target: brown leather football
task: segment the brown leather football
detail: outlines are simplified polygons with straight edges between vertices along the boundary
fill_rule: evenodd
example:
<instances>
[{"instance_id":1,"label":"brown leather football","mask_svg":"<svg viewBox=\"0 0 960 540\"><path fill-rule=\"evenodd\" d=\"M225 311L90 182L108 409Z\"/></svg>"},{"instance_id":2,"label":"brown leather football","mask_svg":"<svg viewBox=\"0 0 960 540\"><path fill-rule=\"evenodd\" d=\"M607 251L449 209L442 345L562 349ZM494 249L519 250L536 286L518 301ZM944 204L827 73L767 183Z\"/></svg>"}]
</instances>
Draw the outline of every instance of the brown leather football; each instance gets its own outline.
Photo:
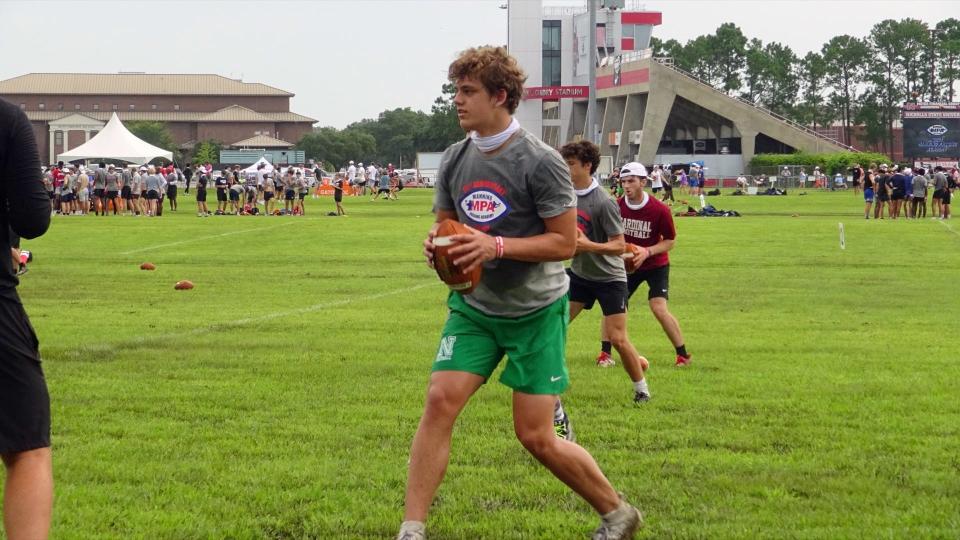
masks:
<instances>
[{"instance_id":1,"label":"brown leather football","mask_svg":"<svg viewBox=\"0 0 960 540\"><path fill-rule=\"evenodd\" d=\"M177 290L184 290L193 289L194 285L191 281L187 280L181 280L176 283L174 287Z\"/></svg>"},{"instance_id":2,"label":"brown leather football","mask_svg":"<svg viewBox=\"0 0 960 540\"><path fill-rule=\"evenodd\" d=\"M140 269L143 270L155 270L157 266L152 263L148 262L145 262L140 265Z\"/></svg>"},{"instance_id":3,"label":"brown leather football","mask_svg":"<svg viewBox=\"0 0 960 540\"><path fill-rule=\"evenodd\" d=\"M439 277L452 290L465 294L469 294L473 292L480 282L482 271L482 264L468 274L464 273L458 266L453 263L453 258L448 253L456 244L450 240L451 236L459 234L474 234L471 230L459 222L451 219L446 219L440 223L433 240L434 250L434 267Z\"/></svg>"},{"instance_id":4,"label":"brown leather football","mask_svg":"<svg viewBox=\"0 0 960 540\"><path fill-rule=\"evenodd\" d=\"M634 255L640 253L644 248L635 244L627 243L626 242L624 252L621 256L624 260L625 269L628 274L632 274L638 269L640 265L634 264Z\"/></svg>"}]
</instances>

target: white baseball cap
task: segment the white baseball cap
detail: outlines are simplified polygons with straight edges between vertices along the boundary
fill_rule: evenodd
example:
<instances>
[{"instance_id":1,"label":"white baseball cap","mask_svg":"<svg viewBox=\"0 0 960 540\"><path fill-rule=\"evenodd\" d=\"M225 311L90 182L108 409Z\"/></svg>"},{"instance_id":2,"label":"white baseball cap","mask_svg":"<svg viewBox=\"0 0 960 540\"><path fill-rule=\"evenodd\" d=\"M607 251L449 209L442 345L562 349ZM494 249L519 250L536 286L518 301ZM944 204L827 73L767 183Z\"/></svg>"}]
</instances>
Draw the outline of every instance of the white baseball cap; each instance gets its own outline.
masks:
<instances>
[{"instance_id":1,"label":"white baseball cap","mask_svg":"<svg viewBox=\"0 0 960 540\"><path fill-rule=\"evenodd\" d=\"M646 177L648 176L646 168L642 164L635 162L630 162L621 167L620 172L621 177L631 176Z\"/></svg>"}]
</instances>

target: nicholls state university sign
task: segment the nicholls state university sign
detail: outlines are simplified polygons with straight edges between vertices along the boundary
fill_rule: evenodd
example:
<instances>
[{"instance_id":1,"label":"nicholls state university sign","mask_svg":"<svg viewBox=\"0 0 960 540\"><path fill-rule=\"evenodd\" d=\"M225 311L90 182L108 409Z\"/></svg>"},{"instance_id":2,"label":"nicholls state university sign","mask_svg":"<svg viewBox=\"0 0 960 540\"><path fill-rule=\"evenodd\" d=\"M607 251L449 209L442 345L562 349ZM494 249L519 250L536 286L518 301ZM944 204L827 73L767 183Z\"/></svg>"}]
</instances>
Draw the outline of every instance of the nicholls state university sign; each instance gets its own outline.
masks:
<instances>
[{"instance_id":1,"label":"nicholls state university sign","mask_svg":"<svg viewBox=\"0 0 960 540\"><path fill-rule=\"evenodd\" d=\"M579 98L588 98L589 86L548 86L546 87L528 87L524 89L524 99L533 99L550 100Z\"/></svg>"}]
</instances>

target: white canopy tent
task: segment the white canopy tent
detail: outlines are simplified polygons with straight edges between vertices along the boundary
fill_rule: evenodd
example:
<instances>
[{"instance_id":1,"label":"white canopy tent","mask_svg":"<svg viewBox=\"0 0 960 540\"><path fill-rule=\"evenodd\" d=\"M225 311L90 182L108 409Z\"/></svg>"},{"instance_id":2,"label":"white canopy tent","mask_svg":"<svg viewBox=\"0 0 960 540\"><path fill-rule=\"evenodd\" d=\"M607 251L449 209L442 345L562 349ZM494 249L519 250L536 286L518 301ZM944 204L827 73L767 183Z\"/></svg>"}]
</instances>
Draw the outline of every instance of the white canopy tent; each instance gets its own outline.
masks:
<instances>
[{"instance_id":1,"label":"white canopy tent","mask_svg":"<svg viewBox=\"0 0 960 540\"><path fill-rule=\"evenodd\" d=\"M251 174L251 173L256 174L258 167L261 163L265 165L264 170L267 173L273 173L274 169L273 165L267 160L263 157L260 157L260 159L248 168L244 169L244 173Z\"/></svg>"},{"instance_id":2,"label":"white canopy tent","mask_svg":"<svg viewBox=\"0 0 960 540\"><path fill-rule=\"evenodd\" d=\"M114 159L138 164L142 164L159 157L172 161L173 153L150 144L133 135L122 123L114 111L107 125L98 134L82 145L58 155L58 160L67 161L74 161L84 159Z\"/></svg>"}]
</instances>

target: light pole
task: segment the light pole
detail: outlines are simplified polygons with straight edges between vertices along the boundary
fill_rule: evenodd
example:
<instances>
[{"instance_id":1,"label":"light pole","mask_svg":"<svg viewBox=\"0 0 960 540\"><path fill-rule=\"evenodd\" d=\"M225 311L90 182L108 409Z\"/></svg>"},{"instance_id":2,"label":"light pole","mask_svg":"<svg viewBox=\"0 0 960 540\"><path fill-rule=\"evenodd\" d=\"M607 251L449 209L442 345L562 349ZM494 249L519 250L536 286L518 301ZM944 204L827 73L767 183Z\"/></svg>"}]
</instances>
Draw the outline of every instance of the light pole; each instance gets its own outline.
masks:
<instances>
[{"instance_id":1,"label":"light pole","mask_svg":"<svg viewBox=\"0 0 960 540\"><path fill-rule=\"evenodd\" d=\"M589 83L586 126L587 135L584 139L599 145L599 142L595 127L596 119L596 62L595 58L597 49L596 40L596 0L587 0L589 15L588 40L588 75Z\"/></svg>"}]
</instances>

